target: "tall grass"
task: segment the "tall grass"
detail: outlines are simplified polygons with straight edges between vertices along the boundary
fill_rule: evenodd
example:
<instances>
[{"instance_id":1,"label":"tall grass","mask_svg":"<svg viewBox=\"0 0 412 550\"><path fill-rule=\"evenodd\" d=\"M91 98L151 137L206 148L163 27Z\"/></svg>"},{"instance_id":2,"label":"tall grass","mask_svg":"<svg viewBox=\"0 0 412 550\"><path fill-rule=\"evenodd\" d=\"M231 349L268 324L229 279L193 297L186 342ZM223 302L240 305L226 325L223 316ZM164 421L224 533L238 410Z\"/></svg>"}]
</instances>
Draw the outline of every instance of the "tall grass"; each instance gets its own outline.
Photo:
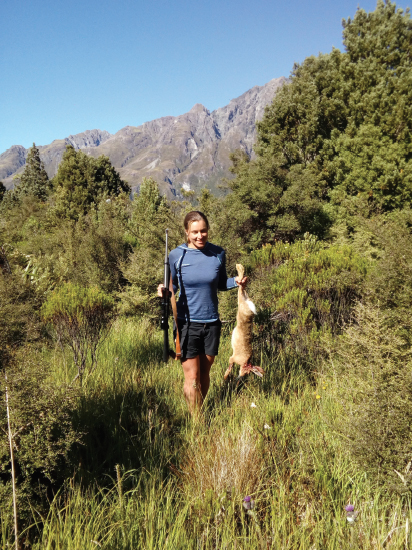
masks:
<instances>
[{"instance_id":1,"label":"tall grass","mask_svg":"<svg viewBox=\"0 0 412 550\"><path fill-rule=\"evenodd\" d=\"M230 351L229 339L223 339L220 355L213 368L211 388L200 419L192 420L187 413L182 393L183 376L179 362L161 363L161 335L146 324L128 320L119 320L100 351L98 369L86 382L75 413L74 423L83 434L83 444L73 450L76 466L72 477L54 496L47 515L43 517L33 508L33 525L21 537L36 549L70 550L79 549L261 549L364 549L409 548L412 542L409 526L412 518L410 501L381 494L352 462L345 448L345 441L333 431L333 418L343 413L327 371L310 382L298 365L286 368L281 359L260 357L266 373L264 380L253 379L237 393L222 383ZM71 358L56 350L50 359L56 383L68 383L74 378ZM5 550L13 542L8 503L0 503L1 548ZM359 516L352 524L347 521L344 506L353 503ZM248 494L254 502L253 510L245 510L243 500Z\"/></svg>"}]
</instances>

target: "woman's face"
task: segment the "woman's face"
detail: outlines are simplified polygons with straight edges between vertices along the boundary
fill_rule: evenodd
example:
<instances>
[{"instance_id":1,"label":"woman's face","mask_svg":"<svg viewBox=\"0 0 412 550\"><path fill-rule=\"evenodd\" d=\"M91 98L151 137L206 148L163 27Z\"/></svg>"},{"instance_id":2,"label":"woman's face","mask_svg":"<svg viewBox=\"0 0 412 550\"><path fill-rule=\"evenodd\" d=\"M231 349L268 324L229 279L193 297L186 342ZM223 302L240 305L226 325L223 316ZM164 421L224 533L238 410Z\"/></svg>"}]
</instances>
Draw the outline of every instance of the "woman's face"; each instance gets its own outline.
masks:
<instances>
[{"instance_id":1,"label":"woman's face","mask_svg":"<svg viewBox=\"0 0 412 550\"><path fill-rule=\"evenodd\" d=\"M205 220L193 221L186 232L188 244L188 248L203 249L207 241L208 237L208 229Z\"/></svg>"}]
</instances>

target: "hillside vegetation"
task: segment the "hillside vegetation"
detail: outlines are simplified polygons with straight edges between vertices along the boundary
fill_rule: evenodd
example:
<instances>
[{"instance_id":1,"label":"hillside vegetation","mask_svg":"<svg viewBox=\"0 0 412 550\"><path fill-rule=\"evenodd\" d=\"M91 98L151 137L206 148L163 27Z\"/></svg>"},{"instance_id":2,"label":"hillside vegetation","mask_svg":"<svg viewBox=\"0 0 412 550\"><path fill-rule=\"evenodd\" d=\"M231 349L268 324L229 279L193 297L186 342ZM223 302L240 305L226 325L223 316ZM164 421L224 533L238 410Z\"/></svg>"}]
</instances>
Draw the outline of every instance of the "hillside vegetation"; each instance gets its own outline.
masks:
<instances>
[{"instance_id":1,"label":"hillside vegetation","mask_svg":"<svg viewBox=\"0 0 412 550\"><path fill-rule=\"evenodd\" d=\"M73 549L325 549L404 549L412 546L412 319L412 101L412 22L394 3L379 1L374 12L359 11L344 23L344 50L309 58L294 68L290 83L281 88L257 128L256 159L237 151L231 158L233 175L222 199L204 188L198 196L190 192L183 202L167 201L152 178L142 180L139 194L130 199L130 190L106 157L93 158L68 146L55 178L49 180L34 145L15 192L0 187L0 421L0 548ZM170 249L184 241L182 219L194 207L206 213L211 223L210 240L227 249L229 277L235 274L235 262L242 262L249 277L248 292L258 308L254 326L254 363L266 370L263 379L251 376L241 388L222 381L231 353L230 336L236 317L236 291L220 294L220 313L224 324L220 352L212 370L211 387L199 419L189 416L182 392L183 374L179 362L162 363L162 335L159 329L160 312L156 289L163 278L164 230L169 227Z\"/></svg>"}]
</instances>

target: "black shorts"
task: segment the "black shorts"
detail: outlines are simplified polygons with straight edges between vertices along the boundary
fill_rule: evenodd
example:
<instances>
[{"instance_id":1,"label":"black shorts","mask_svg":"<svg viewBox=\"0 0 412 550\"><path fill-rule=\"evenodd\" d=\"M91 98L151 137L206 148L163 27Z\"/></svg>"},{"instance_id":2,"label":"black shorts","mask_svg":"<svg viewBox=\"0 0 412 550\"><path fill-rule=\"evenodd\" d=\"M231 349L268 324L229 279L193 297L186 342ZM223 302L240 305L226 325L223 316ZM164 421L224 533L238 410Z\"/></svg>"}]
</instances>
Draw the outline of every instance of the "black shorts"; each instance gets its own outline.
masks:
<instances>
[{"instance_id":1,"label":"black shorts","mask_svg":"<svg viewBox=\"0 0 412 550\"><path fill-rule=\"evenodd\" d=\"M209 323L186 322L179 320L179 333L182 356L182 360L193 358L201 354L213 356L217 356L220 341L221 327L222 325L220 320ZM174 323L174 340L176 337L176 328Z\"/></svg>"}]
</instances>

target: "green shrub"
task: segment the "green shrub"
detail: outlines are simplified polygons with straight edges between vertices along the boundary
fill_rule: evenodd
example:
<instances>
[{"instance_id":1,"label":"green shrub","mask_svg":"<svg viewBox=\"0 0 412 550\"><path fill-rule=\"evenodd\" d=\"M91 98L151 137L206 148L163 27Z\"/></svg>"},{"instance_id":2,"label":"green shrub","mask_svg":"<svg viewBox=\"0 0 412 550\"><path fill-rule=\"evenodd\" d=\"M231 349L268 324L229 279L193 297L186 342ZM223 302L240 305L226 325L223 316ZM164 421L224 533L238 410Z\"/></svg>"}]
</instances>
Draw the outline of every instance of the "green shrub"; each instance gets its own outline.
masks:
<instances>
[{"instance_id":1,"label":"green shrub","mask_svg":"<svg viewBox=\"0 0 412 550\"><path fill-rule=\"evenodd\" d=\"M388 317L377 306L359 304L355 307L355 323L348 327L338 342L337 348L331 357L331 370L337 382L339 398L343 405L344 415L335 419L338 430L344 435L346 444L354 461L371 476L373 481L382 485L387 489L412 494L412 473L411 469L412 447L412 352L394 328L388 328Z\"/></svg>"},{"instance_id":2,"label":"green shrub","mask_svg":"<svg viewBox=\"0 0 412 550\"><path fill-rule=\"evenodd\" d=\"M62 217L77 220L82 215L86 215L92 206L98 204L102 198L117 196L123 193L130 193L130 186L121 179L118 173L111 164L109 158L102 155L96 159L87 155L81 151L76 151L72 146L68 145L53 181L55 189L55 208L54 213L57 218Z\"/></svg>"},{"instance_id":3,"label":"green shrub","mask_svg":"<svg viewBox=\"0 0 412 550\"><path fill-rule=\"evenodd\" d=\"M359 295L362 281L366 275L367 267L366 261L356 255L349 246L327 246L312 236L306 234L304 239L293 244L279 242L274 245L267 245L251 254L248 269L253 271L253 278L250 288L250 295L261 311L255 319L259 327L261 340L272 352L280 349L294 351L305 355L307 361L317 352L321 343L320 336L325 333L337 333L342 323L350 318L351 311L355 298Z\"/></svg>"},{"instance_id":4,"label":"green shrub","mask_svg":"<svg viewBox=\"0 0 412 550\"><path fill-rule=\"evenodd\" d=\"M90 363L90 375L96 366L98 347L102 340L108 333L115 314L113 298L103 292L96 287L86 288L71 283L67 283L52 293L42 307L41 313L45 322L49 322L53 325L59 343L68 345L72 349L74 361L78 371L75 379L79 378L81 384L88 360Z\"/></svg>"},{"instance_id":5,"label":"green shrub","mask_svg":"<svg viewBox=\"0 0 412 550\"><path fill-rule=\"evenodd\" d=\"M0 368L7 364L13 351L28 342L32 343L37 341L41 338L43 329L40 317L38 312L41 302L32 285L21 278L19 273L9 273L5 272L0 269Z\"/></svg>"},{"instance_id":6,"label":"green shrub","mask_svg":"<svg viewBox=\"0 0 412 550\"><path fill-rule=\"evenodd\" d=\"M160 316L158 299L156 290L159 283L163 281L165 245L165 229L169 228L169 251L183 242L183 214L184 205L170 205L160 194L157 183L152 179L144 178L140 187L139 194L135 196L130 209L130 214L127 227L127 234L133 238L133 251L127 260L122 265L124 277L129 281L130 285L122 290L121 297L121 313L128 315L142 314L155 319Z\"/></svg>"},{"instance_id":7,"label":"green shrub","mask_svg":"<svg viewBox=\"0 0 412 550\"><path fill-rule=\"evenodd\" d=\"M0 426L4 434L0 439L0 500L2 504L2 513L12 514L11 476L10 450L7 435L8 424L4 397L7 385L11 431L13 435L18 509L21 531L32 518L33 507L41 514L46 512L53 489L59 486L73 471L69 464L69 453L73 445L80 440L80 435L74 431L71 418L75 403L76 394L74 390L53 385L50 381L50 369L32 347L26 347L17 352L9 363L7 369L0 372L0 391L2 396L0 411Z\"/></svg>"},{"instance_id":8,"label":"green shrub","mask_svg":"<svg viewBox=\"0 0 412 550\"><path fill-rule=\"evenodd\" d=\"M412 212L408 210L395 213L384 218L380 223L370 224L378 260L370 272L366 282L366 289L371 295L375 303L379 304L379 307L385 310L386 322L392 327L404 338L408 345L412 345L412 322L410 313L412 306Z\"/></svg>"}]
</instances>

